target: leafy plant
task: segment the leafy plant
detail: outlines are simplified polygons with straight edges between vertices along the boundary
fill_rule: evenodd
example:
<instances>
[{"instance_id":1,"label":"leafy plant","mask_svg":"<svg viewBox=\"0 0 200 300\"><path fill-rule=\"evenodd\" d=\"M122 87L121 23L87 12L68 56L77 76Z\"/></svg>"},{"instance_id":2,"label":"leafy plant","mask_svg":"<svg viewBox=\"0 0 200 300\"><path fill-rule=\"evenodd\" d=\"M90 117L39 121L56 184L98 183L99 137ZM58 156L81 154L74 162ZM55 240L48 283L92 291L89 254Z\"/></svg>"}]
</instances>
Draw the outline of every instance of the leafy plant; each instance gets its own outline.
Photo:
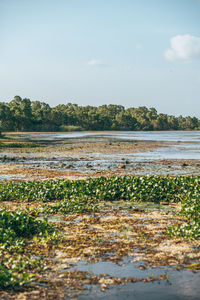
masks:
<instances>
[{"instance_id":1,"label":"leafy plant","mask_svg":"<svg viewBox=\"0 0 200 300\"><path fill-rule=\"evenodd\" d=\"M40 144L34 143L30 143L32 142L28 143L16 142L8 143L4 143L0 142L0 148L32 148L39 147L43 147L45 146Z\"/></svg>"},{"instance_id":2,"label":"leafy plant","mask_svg":"<svg viewBox=\"0 0 200 300\"><path fill-rule=\"evenodd\" d=\"M4 210L0 210L0 276L0 289L13 288L19 287L32 280L33 275L30 271L35 268L39 263L33 259L31 259L26 255L23 254L24 248L29 239L33 239L38 236L39 237L48 237L54 231L54 227L48 224L46 220L42 221L38 220L34 217L24 212L12 212Z\"/></svg>"},{"instance_id":3,"label":"leafy plant","mask_svg":"<svg viewBox=\"0 0 200 300\"><path fill-rule=\"evenodd\" d=\"M66 214L71 213L84 213L94 211L98 210L97 209L97 205L92 200L87 197L83 198L73 198L69 200L60 201L56 203L53 205L45 205L44 208L44 212L49 213L62 213Z\"/></svg>"},{"instance_id":4,"label":"leafy plant","mask_svg":"<svg viewBox=\"0 0 200 300\"><path fill-rule=\"evenodd\" d=\"M197 193L191 193L191 192L187 194L182 202L182 207L180 213L179 211L179 215L183 216L183 218L185 222L181 225L173 226L168 229L170 235L173 236L179 237L180 236L189 239L199 239L200 237L200 195Z\"/></svg>"},{"instance_id":5,"label":"leafy plant","mask_svg":"<svg viewBox=\"0 0 200 300\"><path fill-rule=\"evenodd\" d=\"M175 177L147 176L142 176L136 177L132 176L128 177L109 177L91 178L84 180L79 180L71 181L67 180L28 182L22 182L18 183L12 182L8 182L0 183L0 201L10 201L14 200L29 201L44 201L42 202L67 200L73 198L82 198L86 197L95 200L115 201L115 200L142 201L158 203L165 201L166 202L180 202L189 193L198 193L200 186L200 176L186 176L188 177L180 176Z\"/></svg>"}]
</instances>

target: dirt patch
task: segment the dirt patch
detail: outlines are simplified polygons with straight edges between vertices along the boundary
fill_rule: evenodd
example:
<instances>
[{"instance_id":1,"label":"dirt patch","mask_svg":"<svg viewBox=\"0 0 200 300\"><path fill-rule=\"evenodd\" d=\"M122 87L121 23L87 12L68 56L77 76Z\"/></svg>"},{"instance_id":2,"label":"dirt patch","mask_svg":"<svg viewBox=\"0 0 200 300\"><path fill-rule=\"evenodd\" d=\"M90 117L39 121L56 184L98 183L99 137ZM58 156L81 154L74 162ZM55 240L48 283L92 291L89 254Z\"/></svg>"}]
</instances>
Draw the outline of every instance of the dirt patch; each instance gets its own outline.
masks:
<instances>
[{"instance_id":1,"label":"dirt patch","mask_svg":"<svg viewBox=\"0 0 200 300\"><path fill-rule=\"evenodd\" d=\"M79 179L83 178L82 174L81 173L69 171L67 174L67 171L63 172L60 170L56 170L36 169L32 169L28 167L20 167L17 165L8 165L10 166L4 165L0 165L0 176L3 175L16 175L15 179L14 180L18 181L23 180L27 181L34 180L61 179L63 178L72 180L73 179L79 178Z\"/></svg>"}]
</instances>

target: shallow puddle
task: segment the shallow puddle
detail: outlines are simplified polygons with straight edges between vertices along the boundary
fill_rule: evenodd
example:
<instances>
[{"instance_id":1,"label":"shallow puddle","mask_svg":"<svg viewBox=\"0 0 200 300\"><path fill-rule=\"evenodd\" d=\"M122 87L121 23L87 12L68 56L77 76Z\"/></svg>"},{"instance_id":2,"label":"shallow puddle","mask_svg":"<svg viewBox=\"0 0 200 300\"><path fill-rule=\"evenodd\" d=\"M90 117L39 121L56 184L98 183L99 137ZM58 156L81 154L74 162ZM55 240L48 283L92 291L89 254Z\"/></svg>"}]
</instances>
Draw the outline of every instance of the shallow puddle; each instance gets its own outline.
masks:
<instances>
[{"instance_id":1,"label":"shallow puddle","mask_svg":"<svg viewBox=\"0 0 200 300\"><path fill-rule=\"evenodd\" d=\"M133 300L171 300L199 300L200 290L200 284L199 286L200 278L200 274L195 274L191 272L186 270L179 272L168 269L166 271L168 275L168 280L164 280L159 282L153 282L145 283L141 282L131 283L127 283L121 286L116 286L103 292L96 286L92 286L89 290L83 291L81 295L77 296L79 300L92 299L126 300L124 299Z\"/></svg>"},{"instance_id":2,"label":"shallow puddle","mask_svg":"<svg viewBox=\"0 0 200 300\"><path fill-rule=\"evenodd\" d=\"M95 275L106 274L112 277L124 278L126 277L142 279L153 275L155 277L162 274L167 274L168 268L164 267L156 268L147 268L144 266L142 261L140 262L134 263L132 262L133 258L131 257L127 257L129 258L124 258L121 262L117 263L115 263L107 261L101 261L93 263L82 261L78 262L74 267L68 270L72 271L76 270L84 272L85 271L89 273L91 273Z\"/></svg>"}]
</instances>

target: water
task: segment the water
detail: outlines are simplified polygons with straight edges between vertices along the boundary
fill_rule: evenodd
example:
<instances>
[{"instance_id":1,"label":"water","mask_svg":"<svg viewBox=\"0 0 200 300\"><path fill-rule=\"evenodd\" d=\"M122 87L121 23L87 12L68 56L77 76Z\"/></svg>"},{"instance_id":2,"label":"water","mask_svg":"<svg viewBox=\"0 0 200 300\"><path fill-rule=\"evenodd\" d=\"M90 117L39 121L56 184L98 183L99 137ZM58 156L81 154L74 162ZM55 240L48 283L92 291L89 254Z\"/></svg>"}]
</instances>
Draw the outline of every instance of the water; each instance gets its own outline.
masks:
<instances>
[{"instance_id":1,"label":"water","mask_svg":"<svg viewBox=\"0 0 200 300\"><path fill-rule=\"evenodd\" d=\"M21 174L1 174L0 177L0 182L3 181L8 181L21 180L25 180L26 178L26 176Z\"/></svg>"},{"instance_id":2,"label":"water","mask_svg":"<svg viewBox=\"0 0 200 300\"><path fill-rule=\"evenodd\" d=\"M192 141L200 143L200 131L148 131L144 132L117 132L109 133L105 134L108 136L119 137L122 139L141 140L163 141L184 142L192 142Z\"/></svg>"},{"instance_id":3,"label":"water","mask_svg":"<svg viewBox=\"0 0 200 300\"><path fill-rule=\"evenodd\" d=\"M167 300L195 300L199 299L200 291L200 273L196 273L186 270L177 271L177 270L167 267L155 268L148 268L145 270L141 270L134 265L130 260L130 258L126 258L122 263L118 265L111 262L101 262L93 263L79 262L77 266L72 268L72 270L77 269L80 271L86 271L92 274L98 275L103 274L107 274L111 276L122 278L125 277L142 279L151 276L158 277L158 275L167 275L168 279L152 282L145 282L127 283L124 285L111 286L111 288L102 292L98 286L88 286L88 290L82 292L78 299L116 299L123 300L127 299L144 300L158 300L162 299Z\"/></svg>"},{"instance_id":4,"label":"water","mask_svg":"<svg viewBox=\"0 0 200 300\"><path fill-rule=\"evenodd\" d=\"M103 299L110 300L162 300L199 300L200 291L199 286L200 277L195 278L193 273L189 273L185 274L181 276L174 273L170 275L170 279L174 283L162 281L160 282L141 283L143 282L133 283L128 283L123 286L118 286L111 289L106 290L105 292L101 292L97 287L93 287L89 292L82 292L84 293L77 298L80 300L92 299L105 300Z\"/></svg>"},{"instance_id":5,"label":"water","mask_svg":"<svg viewBox=\"0 0 200 300\"><path fill-rule=\"evenodd\" d=\"M30 133L18 135L24 137L29 138L32 140L47 140L45 141L59 140L75 138L94 137L108 137L120 139L137 140L159 141L184 142L195 142L200 143L200 131L148 131L142 132L138 131L136 132L132 131L120 132L115 131L109 132L110 131L98 132L94 132L87 131L83 132L78 132L56 133Z\"/></svg>"},{"instance_id":6,"label":"water","mask_svg":"<svg viewBox=\"0 0 200 300\"><path fill-rule=\"evenodd\" d=\"M169 147L165 148L158 148L153 151L149 152L144 152L136 153L135 156L138 162L139 161L155 160L172 159L200 159L200 143L198 146L196 145L190 148L188 144L182 144L180 145L170 145Z\"/></svg>"},{"instance_id":7,"label":"water","mask_svg":"<svg viewBox=\"0 0 200 300\"><path fill-rule=\"evenodd\" d=\"M7 164L15 164L35 169L39 168L46 169L55 169L64 171L67 174L72 171L82 173L94 174L95 172L110 171L116 172L121 164L126 164L126 168L123 171L124 174L145 175L199 175L200 171L200 143L200 131L158 131L150 132L82 132L60 133L37 133L15 134L15 136L22 136L32 141L43 141L49 144L53 143L56 147L53 147L51 152L44 153L40 152L36 153L32 150L28 153L15 153L11 148L8 152L1 151L0 156L0 163ZM135 152L135 151L127 153L123 153L123 144L119 153L113 153L105 150L105 152L97 150L94 145L94 152L88 153L81 152L79 153L72 151L69 156L66 152L58 151L57 145L62 146L64 141L64 146L69 144L73 147L73 143L91 143L102 142L115 142L121 141L125 142L141 143L143 149L145 149L145 143L159 146L147 151ZM10 180L11 178L7 178L2 174L0 177L1 180ZM191 160L194 162L188 161L184 167L182 160ZM6 154L7 159L4 158Z\"/></svg>"},{"instance_id":8,"label":"water","mask_svg":"<svg viewBox=\"0 0 200 300\"><path fill-rule=\"evenodd\" d=\"M108 132L80 132L58 133L30 133L22 135L21 136L28 138L33 141L46 141L50 142L64 140L79 138L96 138L94 139L105 138L122 140L139 141L166 142L168 147L159 148L152 151L147 152L133 153L132 155L137 161L161 159L200 159L200 131L162 131L130 132ZM121 156L125 156L122 153Z\"/></svg>"}]
</instances>

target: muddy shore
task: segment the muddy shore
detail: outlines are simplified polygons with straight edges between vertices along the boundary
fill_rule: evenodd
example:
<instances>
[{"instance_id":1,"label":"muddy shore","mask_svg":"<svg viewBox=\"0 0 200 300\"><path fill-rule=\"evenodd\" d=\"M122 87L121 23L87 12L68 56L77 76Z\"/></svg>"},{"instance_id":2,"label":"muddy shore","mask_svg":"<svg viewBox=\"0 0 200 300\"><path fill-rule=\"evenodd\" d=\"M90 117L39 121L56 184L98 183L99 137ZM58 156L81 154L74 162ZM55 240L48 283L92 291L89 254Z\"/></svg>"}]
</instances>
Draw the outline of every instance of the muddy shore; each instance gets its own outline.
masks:
<instances>
[{"instance_id":1,"label":"muddy shore","mask_svg":"<svg viewBox=\"0 0 200 300\"><path fill-rule=\"evenodd\" d=\"M173 176L180 175L196 175L200 174L200 159L165 159L159 158L159 151L165 151L166 155L171 152L171 147L180 146L180 142L175 142L144 140L123 140L111 137L94 136L88 137L63 139L42 140L36 141L39 147L31 148L0 148L0 180L34 180L57 179L65 178L68 179L85 178L91 176L109 176L132 175L169 175ZM24 133L14 134L9 134L10 138L4 142L8 144L12 142L32 142L31 134Z\"/></svg>"}]
</instances>

